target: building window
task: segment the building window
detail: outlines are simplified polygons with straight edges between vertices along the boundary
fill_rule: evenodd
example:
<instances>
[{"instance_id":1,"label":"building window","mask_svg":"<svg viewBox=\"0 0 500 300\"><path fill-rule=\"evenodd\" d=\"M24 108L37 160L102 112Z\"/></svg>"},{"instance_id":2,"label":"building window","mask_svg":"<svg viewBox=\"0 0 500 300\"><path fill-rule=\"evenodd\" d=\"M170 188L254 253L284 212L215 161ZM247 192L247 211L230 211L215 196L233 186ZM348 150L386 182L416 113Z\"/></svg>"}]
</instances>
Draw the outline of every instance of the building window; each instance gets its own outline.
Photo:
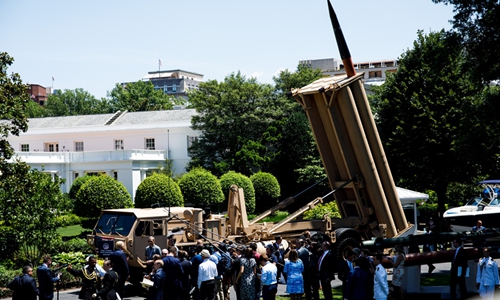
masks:
<instances>
[{"instance_id":1,"label":"building window","mask_svg":"<svg viewBox=\"0 0 500 300\"><path fill-rule=\"evenodd\" d=\"M198 140L198 136L187 136L187 148L188 156L191 156L189 150L190 147L192 146L193 142Z\"/></svg>"},{"instance_id":2,"label":"building window","mask_svg":"<svg viewBox=\"0 0 500 300\"><path fill-rule=\"evenodd\" d=\"M120 140L114 140L114 149L117 150L122 150L124 149L124 145L123 140L119 139Z\"/></svg>"},{"instance_id":3,"label":"building window","mask_svg":"<svg viewBox=\"0 0 500 300\"><path fill-rule=\"evenodd\" d=\"M172 92L176 92L177 86L176 84L173 84L172 88Z\"/></svg>"},{"instance_id":4,"label":"building window","mask_svg":"<svg viewBox=\"0 0 500 300\"><path fill-rule=\"evenodd\" d=\"M165 94L166 93L168 92L168 86L166 85L164 85L163 89Z\"/></svg>"},{"instance_id":5,"label":"building window","mask_svg":"<svg viewBox=\"0 0 500 300\"><path fill-rule=\"evenodd\" d=\"M80 141L81 142L75 142L75 151L78 152L83 152L84 150L84 142Z\"/></svg>"},{"instance_id":6,"label":"building window","mask_svg":"<svg viewBox=\"0 0 500 300\"><path fill-rule=\"evenodd\" d=\"M29 144L21 144L21 152L29 152Z\"/></svg>"},{"instance_id":7,"label":"building window","mask_svg":"<svg viewBox=\"0 0 500 300\"><path fill-rule=\"evenodd\" d=\"M155 150L155 139L153 138L146 138L145 141L145 146L146 150Z\"/></svg>"},{"instance_id":8,"label":"building window","mask_svg":"<svg viewBox=\"0 0 500 300\"><path fill-rule=\"evenodd\" d=\"M47 152L59 152L59 148L58 143L44 143L44 151Z\"/></svg>"}]
</instances>

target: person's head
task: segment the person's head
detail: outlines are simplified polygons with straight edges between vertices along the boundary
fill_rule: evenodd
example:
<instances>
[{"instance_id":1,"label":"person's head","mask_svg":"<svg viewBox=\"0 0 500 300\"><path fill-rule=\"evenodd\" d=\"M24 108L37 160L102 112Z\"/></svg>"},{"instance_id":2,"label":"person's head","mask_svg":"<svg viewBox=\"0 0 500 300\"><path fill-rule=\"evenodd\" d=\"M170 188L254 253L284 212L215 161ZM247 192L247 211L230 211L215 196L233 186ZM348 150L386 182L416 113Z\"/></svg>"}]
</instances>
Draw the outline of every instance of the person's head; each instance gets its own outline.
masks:
<instances>
[{"instance_id":1,"label":"person's head","mask_svg":"<svg viewBox=\"0 0 500 300\"><path fill-rule=\"evenodd\" d=\"M354 253L352 250L348 250L346 253L346 258L348 261L352 261L354 257L355 254Z\"/></svg>"},{"instance_id":2,"label":"person's head","mask_svg":"<svg viewBox=\"0 0 500 300\"><path fill-rule=\"evenodd\" d=\"M164 264L163 260L159 259L160 260L155 260L154 263L153 267L155 271L159 269L163 268Z\"/></svg>"},{"instance_id":3,"label":"person's head","mask_svg":"<svg viewBox=\"0 0 500 300\"><path fill-rule=\"evenodd\" d=\"M477 227L481 227L482 225L482 221L481 220L477 220L477 225L476 223Z\"/></svg>"},{"instance_id":4,"label":"person's head","mask_svg":"<svg viewBox=\"0 0 500 300\"><path fill-rule=\"evenodd\" d=\"M106 272L107 271L112 268L112 264L111 260L106 260L105 262L104 260L103 268Z\"/></svg>"},{"instance_id":5,"label":"person's head","mask_svg":"<svg viewBox=\"0 0 500 300\"><path fill-rule=\"evenodd\" d=\"M177 249L173 246L169 247L168 250L169 254L175 257L177 256Z\"/></svg>"},{"instance_id":6,"label":"person's head","mask_svg":"<svg viewBox=\"0 0 500 300\"><path fill-rule=\"evenodd\" d=\"M32 277L33 275L33 268L31 266L27 265L23 267L22 272L23 274L27 274Z\"/></svg>"},{"instance_id":7,"label":"person's head","mask_svg":"<svg viewBox=\"0 0 500 300\"><path fill-rule=\"evenodd\" d=\"M489 247L484 247L483 252L483 256L485 257L489 257L491 254L491 248Z\"/></svg>"},{"instance_id":8,"label":"person's head","mask_svg":"<svg viewBox=\"0 0 500 300\"><path fill-rule=\"evenodd\" d=\"M289 252L289 257L288 257L290 261L295 262L298 260L298 254L297 250L294 249Z\"/></svg>"},{"instance_id":9,"label":"person's head","mask_svg":"<svg viewBox=\"0 0 500 300\"><path fill-rule=\"evenodd\" d=\"M304 246L305 242L303 239L297 239L296 243L296 247L299 248Z\"/></svg>"},{"instance_id":10,"label":"person's head","mask_svg":"<svg viewBox=\"0 0 500 300\"><path fill-rule=\"evenodd\" d=\"M254 253L252 249L253 248L247 247L245 250L244 254L245 258L249 258L248 259L253 257L254 255Z\"/></svg>"},{"instance_id":11,"label":"person's head","mask_svg":"<svg viewBox=\"0 0 500 300\"><path fill-rule=\"evenodd\" d=\"M282 242L282 238L281 235L277 235L275 238L276 243L280 244Z\"/></svg>"},{"instance_id":12,"label":"person's head","mask_svg":"<svg viewBox=\"0 0 500 300\"><path fill-rule=\"evenodd\" d=\"M115 246L117 250L118 249L123 249L124 247L124 242L122 241L118 241Z\"/></svg>"},{"instance_id":13,"label":"person's head","mask_svg":"<svg viewBox=\"0 0 500 300\"><path fill-rule=\"evenodd\" d=\"M183 250L179 250L177 254L178 258L181 259L186 259L188 258L188 254L187 252Z\"/></svg>"},{"instance_id":14,"label":"person's head","mask_svg":"<svg viewBox=\"0 0 500 300\"><path fill-rule=\"evenodd\" d=\"M162 255L161 253L162 258L163 257L166 257L168 254L168 249L165 248L161 250Z\"/></svg>"},{"instance_id":15,"label":"person's head","mask_svg":"<svg viewBox=\"0 0 500 300\"><path fill-rule=\"evenodd\" d=\"M303 238L306 239L311 237L310 231L304 231L302 234Z\"/></svg>"},{"instance_id":16,"label":"person's head","mask_svg":"<svg viewBox=\"0 0 500 300\"><path fill-rule=\"evenodd\" d=\"M371 254L369 250L367 249L362 249L361 252L363 257L367 257L368 258Z\"/></svg>"},{"instance_id":17,"label":"person's head","mask_svg":"<svg viewBox=\"0 0 500 300\"><path fill-rule=\"evenodd\" d=\"M150 236L148 239L148 244L151 248L152 247L155 245L155 240L154 236Z\"/></svg>"},{"instance_id":18,"label":"person's head","mask_svg":"<svg viewBox=\"0 0 500 300\"><path fill-rule=\"evenodd\" d=\"M356 247L357 248L353 248L353 250L352 250L354 254L354 259L358 258L359 256L360 258L361 253L361 249L360 249Z\"/></svg>"},{"instance_id":19,"label":"person's head","mask_svg":"<svg viewBox=\"0 0 500 300\"><path fill-rule=\"evenodd\" d=\"M200 253L203 259L208 259L210 257L210 253L207 249L203 249Z\"/></svg>"},{"instance_id":20,"label":"person's head","mask_svg":"<svg viewBox=\"0 0 500 300\"><path fill-rule=\"evenodd\" d=\"M250 245L250 248L253 250L251 251L256 251L257 249L257 244L254 242L253 241Z\"/></svg>"},{"instance_id":21,"label":"person's head","mask_svg":"<svg viewBox=\"0 0 500 300\"><path fill-rule=\"evenodd\" d=\"M383 257L382 253L376 253L374 257L373 258L374 265L376 266L382 263Z\"/></svg>"},{"instance_id":22,"label":"person's head","mask_svg":"<svg viewBox=\"0 0 500 300\"><path fill-rule=\"evenodd\" d=\"M266 253L269 257L274 251L274 249L273 245L269 244L266 247Z\"/></svg>"},{"instance_id":23,"label":"person's head","mask_svg":"<svg viewBox=\"0 0 500 300\"><path fill-rule=\"evenodd\" d=\"M269 258L266 254L261 254L261 256L259 258L259 263L263 266L268 262Z\"/></svg>"},{"instance_id":24,"label":"person's head","mask_svg":"<svg viewBox=\"0 0 500 300\"><path fill-rule=\"evenodd\" d=\"M201 253L201 252L204 248L203 244L197 244L196 246L196 250L195 250L197 254Z\"/></svg>"},{"instance_id":25,"label":"person's head","mask_svg":"<svg viewBox=\"0 0 500 300\"><path fill-rule=\"evenodd\" d=\"M89 267L94 268L96 264L96 258L92 255L91 254L88 258L88 263Z\"/></svg>"},{"instance_id":26,"label":"person's head","mask_svg":"<svg viewBox=\"0 0 500 300\"><path fill-rule=\"evenodd\" d=\"M322 250L324 251L329 250L330 246L330 243L328 241L324 241L321 245Z\"/></svg>"},{"instance_id":27,"label":"person's head","mask_svg":"<svg viewBox=\"0 0 500 300\"><path fill-rule=\"evenodd\" d=\"M175 246L176 242L176 238L174 237L172 237L168 239L168 245L171 246Z\"/></svg>"},{"instance_id":28,"label":"person's head","mask_svg":"<svg viewBox=\"0 0 500 300\"><path fill-rule=\"evenodd\" d=\"M162 256L158 254L154 254L152 258L153 261L155 261L162 258Z\"/></svg>"},{"instance_id":29,"label":"person's head","mask_svg":"<svg viewBox=\"0 0 500 300\"><path fill-rule=\"evenodd\" d=\"M456 248L460 247L462 244L461 240L459 239L454 239L452 243L453 243L453 247Z\"/></svg>"},{"instance_id":30,"label":"person's head","mask_svg":"<svg viewBox=\"0 0 500 300\"><path fill-rule=\"evenodd\" d=\"M49 255L45 255L43 258L43 263L48 265L49 266L51 265L52 261L51 257Z\"/></svg>"}]
</instances>

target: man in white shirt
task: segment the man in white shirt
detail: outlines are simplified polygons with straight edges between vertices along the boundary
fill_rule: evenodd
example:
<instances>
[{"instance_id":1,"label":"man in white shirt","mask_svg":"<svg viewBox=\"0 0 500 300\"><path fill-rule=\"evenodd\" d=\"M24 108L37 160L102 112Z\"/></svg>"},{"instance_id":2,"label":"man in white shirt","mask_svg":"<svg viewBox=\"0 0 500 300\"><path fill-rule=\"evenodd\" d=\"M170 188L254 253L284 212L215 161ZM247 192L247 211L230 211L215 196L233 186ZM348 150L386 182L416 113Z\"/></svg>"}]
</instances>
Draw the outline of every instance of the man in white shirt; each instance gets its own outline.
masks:
<instances>
[{"instance_id":1,"label":"man in white shirt","mask_svg":"<svg viewBox=\"0 0 500 300\"><path fill-rule=\"evenodd\" d=\"M477 270L476 283L476 287L478 288L481 299L494 299L494 292L496 287L500 285L499 278L498 269L498 265L490 256L491 249L488 247L483 248L483 258L479 261Z\"/></svg>"},{"instance_id":2,"label":"man in white shirt","mask_svg":"<svg viewBox=\"0 0 500 300\"><path fill-rule=\"evenodd\" d=\"M260 278L262 285L262 296L263 300L273 300L276 298L277 290L277 268L274 264L270 262L268 257L266 254L262 254L259 259L259 263L261 264L262 268Z\"/></svg>"},{"instance_id":3,"label":"man in white shirt","mask_svg":"<svg viewBox=\"0 0 500 300\"><path fill-rule=\"evenodd\" d=\"M207 249L203 249L200 254L201 254L203 261L198 268L198 273L197 286L200 292L201 296L201 300L213 300L215 296L215 278L218 274L216 264L210 260L210 254Z\"/></svg>"},{"instance_id":4,"label":"man in white shirt","mask_svg":"<svg viewBox=\"0 0 500 300\"><path fill-rule=\"evenodd\" d=\"M377 253L374 257L375 272L374 275L374 300L387 300L389 291L388 283L387 278L387 273L385 269L382 265L382 253Z\"/></svg>"}]
</instances>

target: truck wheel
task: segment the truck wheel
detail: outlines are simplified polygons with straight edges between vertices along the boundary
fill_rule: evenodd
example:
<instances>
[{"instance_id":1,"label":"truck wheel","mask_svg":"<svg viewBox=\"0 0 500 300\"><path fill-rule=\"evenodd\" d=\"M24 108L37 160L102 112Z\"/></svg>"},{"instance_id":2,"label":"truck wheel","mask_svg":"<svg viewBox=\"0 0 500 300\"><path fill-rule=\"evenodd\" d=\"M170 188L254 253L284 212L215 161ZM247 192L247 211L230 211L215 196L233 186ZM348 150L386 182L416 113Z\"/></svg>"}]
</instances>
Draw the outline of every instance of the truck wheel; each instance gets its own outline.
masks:
<instances>
[{"instance_id":1,"label":"truck wheel","mask_svg":"<svg viewBox=\"0 0 500 300\"><path fill-rule=\"evenodd\" d=\"M359 241L353 237L346 237L338 243L337 242L336 255L337 259L340 263L346 256L347 258L347 252L352 249L360 246L360 241Z\"/></svg>"}]
</instances>

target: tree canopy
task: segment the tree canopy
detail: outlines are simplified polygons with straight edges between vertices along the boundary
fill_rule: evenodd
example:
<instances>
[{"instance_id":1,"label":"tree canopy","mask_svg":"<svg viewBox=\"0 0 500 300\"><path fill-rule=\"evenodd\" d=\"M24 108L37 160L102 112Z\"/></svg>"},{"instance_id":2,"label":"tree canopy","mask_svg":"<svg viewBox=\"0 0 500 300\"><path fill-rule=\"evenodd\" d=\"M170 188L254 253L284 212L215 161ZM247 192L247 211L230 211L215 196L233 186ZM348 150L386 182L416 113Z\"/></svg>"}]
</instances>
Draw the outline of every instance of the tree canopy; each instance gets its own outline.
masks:
<instances>
[{"instance_id":1,"label":"tree canopy","mask_svg":"<svg viewBox=\"0 0 500 300\"><path fill-rule=\"evenodd\" d=\"M463 182L478 174L480 165L488 159L485 154L481 137L485 133L479 128L485 128L484 120L478 119L479 103L476 96L478 91L474 89L469 73L464 73L462 67L465 61L461 45L453 34L448 34L443 31L430 33L426 36L420 31L412 49L404 53L400 58L398 72L388 75L386 82L377 92L374 103L377 108L377 122L388 160L397 185L418 190L432 189L438 193L439 209L443 213L446 200L446 190L450 182ZM475 142L471 143L472 138Z\"/></svg>"},{"instance_id":2,"label":"tree canopy","mask_svg":"<svg viewBox=\"0 0 500 300\"><path fill-rule=\"evenodd\" d=\"M485 82L500 79L500 47L498 46L500 43L500 1L480 0L475 1L469 0L431 0L435 3L441 3L453 5L455 14L452 21L454 31L460 36L462 44L466 51L467 64L464 65L465 69L472 71L473 75L472 80L476 79Z\"/></svg>"},{"instance_id":3,"label":"tree canopy","mask_svg":"<svg viewBox=\"0 0 500 300\"><path fill-rule=\"evenodd\" d=\"M173 108L173 104L172 97L164 93L163 90L156 90L152 82L148 81L138 81L136 82L128 83L124 85L117 83L114 89L110 93L111 100L111 105L115 111L123 111L127 110L131 112L161 110L169 110Z\"/></svg>"}]
</instances>

